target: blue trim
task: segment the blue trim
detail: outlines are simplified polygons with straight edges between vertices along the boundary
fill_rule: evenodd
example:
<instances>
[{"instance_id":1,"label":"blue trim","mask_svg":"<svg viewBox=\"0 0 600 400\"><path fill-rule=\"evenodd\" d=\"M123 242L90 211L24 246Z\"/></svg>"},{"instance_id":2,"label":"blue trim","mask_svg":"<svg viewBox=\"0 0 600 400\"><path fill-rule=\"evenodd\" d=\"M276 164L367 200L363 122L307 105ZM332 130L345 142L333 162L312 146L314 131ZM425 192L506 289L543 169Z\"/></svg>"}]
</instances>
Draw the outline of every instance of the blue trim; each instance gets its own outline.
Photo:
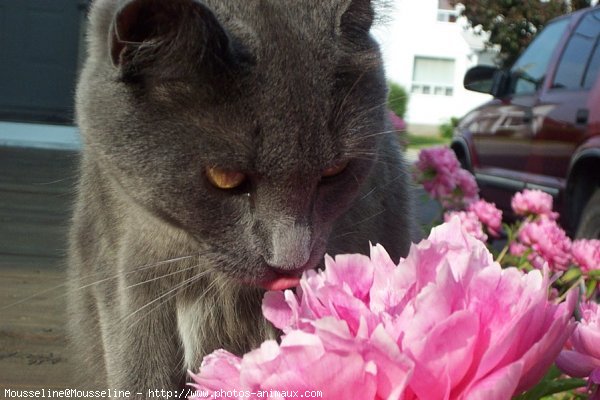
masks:
<instances>
[{"instance_id":1,"label":"blue trim","mask_svg":"<svg viewBox=\"0 0 600 400\"><path fill-rule=\"evenodd\" d=\"M81 150L81 141L78 128L74 126L67 126L26 123L0 122L0 146L37 148L48 149L73 150Z\"/></svg>"}]
</instances>

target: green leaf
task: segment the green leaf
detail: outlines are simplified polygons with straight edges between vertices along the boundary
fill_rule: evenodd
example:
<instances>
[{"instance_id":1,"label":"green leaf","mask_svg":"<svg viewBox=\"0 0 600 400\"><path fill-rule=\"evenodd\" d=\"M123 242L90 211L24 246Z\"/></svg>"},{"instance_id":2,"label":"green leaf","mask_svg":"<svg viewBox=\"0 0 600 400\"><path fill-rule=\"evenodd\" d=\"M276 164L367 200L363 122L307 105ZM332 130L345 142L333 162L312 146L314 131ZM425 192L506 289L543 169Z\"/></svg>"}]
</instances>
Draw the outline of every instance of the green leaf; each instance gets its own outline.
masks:
<instances>
[{"instance_id":1,"label":"green leaf","mask_svg":"<svg viewBox=\"0 0 600 400\"><path fill-rule=\"evenodd\" d=\"M503 228L507 235L507 245L515 240L515 233L514 226L506 223L502 223Z\"/></svg>"},{"instance_id":2,"label":"green leaf","mask_svg":"<svg viewBox=\"0 0 600 400\"><path fill-rule=\"evenodd\" d=\"M600 280L600 269L596 269L596 270L589 271L588 276L596 280Z\"/></svg>"},{"instance_id":3,"label":"green leaf","mask_svg":"<svg viewBox=\"0 0 600 400\"><path fill-rule=\"evenodd\" d=\"M528 391L518 396L513 397L513 400L538 400L543 398L543 397L586 386L587 382L585 379L577 379L573 378L557 379L562 373L554 364L539 383L534 387Z\"/></svg>"},{"instance_id":4,"label":"green leaf","mask_svg":"<svg viewBox=\"0 0 600 400\"><path fill-rule=\"evenodd\" d=\"M543 385L539 384L528 392L526 392L519 396L513 398L513 400L539 400L547 396L587 386L587 381L583 379L569 378L554 381L544 382Z\"/></svg>"},{"instance_id":5,"label":"green leaf","mask_svg":"<svg viewBox=\"0 0 600 400\"><path fill-rule=\"evenodd\" d=\"M586 289L586 296L587 298L591 298L595 291L598 284L598 281L596 280L591 280L587 282Z\"/></svg>"},{"instance_id":6,"label":"green leaf","mask_svg":"<svg viewBox=\"0 0 600 400\"><path fill-rule=\"evenodd\" d=\"M581 271L577 268L571 268L561 277L561 281L565 282L565 283L576 280L577 279L581 276Z\"/></svg>"}]
</instances>

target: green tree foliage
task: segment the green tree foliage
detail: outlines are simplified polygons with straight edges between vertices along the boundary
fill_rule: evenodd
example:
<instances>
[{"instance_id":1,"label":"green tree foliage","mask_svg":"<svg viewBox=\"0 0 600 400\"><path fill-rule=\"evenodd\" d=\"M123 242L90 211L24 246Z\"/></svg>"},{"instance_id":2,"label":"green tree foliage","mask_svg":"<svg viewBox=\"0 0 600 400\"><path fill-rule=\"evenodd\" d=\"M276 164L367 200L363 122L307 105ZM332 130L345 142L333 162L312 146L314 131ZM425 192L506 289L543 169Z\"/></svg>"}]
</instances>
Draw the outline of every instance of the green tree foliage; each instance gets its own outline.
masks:
<instances>
[{"instance_id":1,"label":"green tree foliage","mask_svg":"<svg viewBox=\"0 0 600 400\"><path fill-rule=\"evenodd\" d=\"M537 32L542 29L547 22L558 16L569 12L572 8L565 0L550 0L546 1L536 0L452 0L453 4L461 3L465 6L463 12L472 27L480 26L483 31L490 32L489 45L500 45L501 49L498 63L506 67L510 66L529 43ZM573 1L573 8L582 7L589 4L590 0Z\"/></svg>"},{"instance_id":2,"label":"green tree foliage","mask_svg":"<svg viewBox=\"0 0 600 400\"><path fill-rule=\"evenodd\" d=\"M441 137L445 139L452 139L454 132L455 128L459 125L460 119L456 117L451 117L449 121L439 126L438 129L439 132Z\"/></svg>"},{"instance_id":3,"label":"green tree foliage","mask_svg":"<svg viewBox=\"0 0 600 400\"><path fill-rule=\"evenodd\" d=\"M389 89L388 100L388 106L395 114L401 118L404 118L406 111L409 98L405 88L393 82L388 82Z\"/></svg>"}]
</instances>

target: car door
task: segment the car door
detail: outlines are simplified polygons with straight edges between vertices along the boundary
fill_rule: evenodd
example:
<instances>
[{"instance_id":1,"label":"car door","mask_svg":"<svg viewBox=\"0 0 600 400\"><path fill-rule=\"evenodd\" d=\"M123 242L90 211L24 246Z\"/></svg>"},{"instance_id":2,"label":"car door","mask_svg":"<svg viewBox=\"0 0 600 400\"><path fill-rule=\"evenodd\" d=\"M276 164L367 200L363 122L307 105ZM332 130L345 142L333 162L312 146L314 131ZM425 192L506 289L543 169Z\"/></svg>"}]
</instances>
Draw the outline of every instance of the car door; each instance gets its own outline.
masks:
<instances>
[{"instance_id":1,"label":"car door","mask_svg":"<svg viewBox=\"0 0 600 400\"><path fill-rule=\"evenodd\" d=\"M472 136L476 154L475 173L483 193L488 192L490 198L496 198L502 206L506 206L513 192L524 189L531 163L532 143L536 127L534 112L537 108L541 91L551 62L556 56L556 50L564 39L564 35L569 23L569 16L552 21L544 30L540 32L511 68L509 74L508 90L499 98L478 110L478 115L469 128Z\"/></svg>"}]
</instances>

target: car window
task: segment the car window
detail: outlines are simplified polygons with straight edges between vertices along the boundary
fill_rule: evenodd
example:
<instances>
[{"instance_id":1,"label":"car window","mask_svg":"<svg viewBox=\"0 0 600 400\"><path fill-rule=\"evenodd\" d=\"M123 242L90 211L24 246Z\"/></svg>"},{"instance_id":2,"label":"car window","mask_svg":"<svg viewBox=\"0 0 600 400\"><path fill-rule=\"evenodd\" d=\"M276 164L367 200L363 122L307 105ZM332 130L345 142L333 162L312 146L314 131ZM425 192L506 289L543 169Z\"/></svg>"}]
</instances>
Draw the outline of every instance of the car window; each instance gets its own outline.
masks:
<instances>
[{"instance_id":1,"label":"car window","mask_svg":"<svg viewBox=\"0 0 600 400\"><path fill-rule=\"evenodd\" d=\"M581 20L569 41L561 57L552 86L553 89L579 90L584 87L588 89L592 86L598 73L598 68L600 65L600 54L598 50L598 44L600 36L600 10L589 13Z\"/></svg>"},{"instance_id":2,"label":"car window","mask_svg":"<svg viewBox=\"0 0 600 400\"><path fill-rule=\"evenodd\" d=\"M584 89L590 89L594 84L599 73L600 69L600 45L597 44L595 48L584 76L584 80L583 85Z\"/></svg>"},{"instance_id":3,"label":"car window","mask_svg":"<svg viewBox=\"0 0 600 400\"><path fill-rule=\"evenodd\" d=\"M515 63L511 69L511 73L514 78L512 93L517 95L534 93L540 87L544 80L550 59L569 22L569 18L564 18L555 21L546 26L537 36Z\"/></svg>"}]
</instances>

